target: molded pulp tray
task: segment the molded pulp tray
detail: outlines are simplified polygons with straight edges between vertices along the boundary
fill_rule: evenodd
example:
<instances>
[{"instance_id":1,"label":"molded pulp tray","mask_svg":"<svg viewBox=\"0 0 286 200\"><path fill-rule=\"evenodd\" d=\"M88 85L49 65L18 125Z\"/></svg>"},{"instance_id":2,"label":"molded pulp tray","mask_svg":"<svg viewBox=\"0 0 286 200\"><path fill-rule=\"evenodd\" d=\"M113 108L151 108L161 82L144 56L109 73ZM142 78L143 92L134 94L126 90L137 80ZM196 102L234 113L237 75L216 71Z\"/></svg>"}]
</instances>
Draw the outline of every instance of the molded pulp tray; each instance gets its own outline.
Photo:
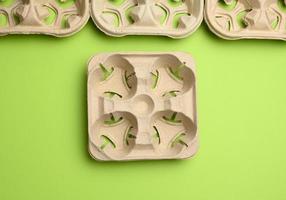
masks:
<instances>
[{"instance_id":1,"label":"molded pulp tray","mask_svg":"<svg viewBox=\"0 0 286 200\"><path fill-rule=\"evenodd\" d=\"M89 150L92 157L99 160L129 160L152 159L180 159L189 157L194 155L198 148L197 118L196 109L196 94L195 65L193 60L189 54L176 52L172 53L137 53L127 52L125 53L108 53L95 55L90 61L88 65L88 113L89 135Z\"/></svg>"},{"instance_id":2,"label":"molded pulp tray","mask_svg":"<svg viewBox=\"0 0 286 200\"><path fill-rule=\"evenodd\" d=\"M205 20L212 31L219 36L226 39L254 38L263 39L286 39L286 0L206 0L205 7Z\"/></svg>"},{"instance_id":3,"label":"molded pulp tray","mask_svg":"<svg viewBox=\"0 0 286 200\"><path fill-rule=\"evenodd\" d=\"M109 35L116 36L120 36L133 34L148 35L166 35L175 38L185 37L195 31L201 23L203 19L203 8L204 0L124 0L93 0L91 7L91 15L97 26L104 32Z\"/></svg>"},{"instance_id":4,"label":"molded pulp tray","mask_svg":"<svg viewBox=\"0 0 286 200\"><path fill-rule=\"evenodd\" d=\"M59 36L67 36L72 34L78 31L85 25L88 20L89 16L89 0L0 0L0 21L3 23L0 23L0 35L13 34L11 33L18 34L38 33Z\"/></svg>"},{"instance_id":5,"label":"molded pulp tray","mask_svg":"<svg viewBox=\"0 0 286 200\"><path fill-rule=\"evenodd\" d=\"M80 30L85 25L89 18L89 11L95 23L104 33L114 36L122 36L130 34L151 35L165 35L178 38L187 36L197 29L203 18L203 0L91 0L91 4L88 0L0 0L0 35L13 34L21 34L38 33L59 36L68 36Z\"/></svg>"}]
</instances>

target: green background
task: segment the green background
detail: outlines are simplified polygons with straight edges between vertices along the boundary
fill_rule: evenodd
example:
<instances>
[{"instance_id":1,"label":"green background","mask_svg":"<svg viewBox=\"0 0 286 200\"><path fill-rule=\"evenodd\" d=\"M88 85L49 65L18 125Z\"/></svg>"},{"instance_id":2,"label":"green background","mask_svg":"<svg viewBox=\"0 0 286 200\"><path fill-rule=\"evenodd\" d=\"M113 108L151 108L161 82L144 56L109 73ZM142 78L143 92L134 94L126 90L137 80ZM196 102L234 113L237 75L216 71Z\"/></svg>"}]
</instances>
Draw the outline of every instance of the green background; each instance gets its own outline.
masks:
<instances>
[{"instance_id":1,"label":"green background","mask_svg":"<svg viewBox=\"0 0 286 200\"><path fill-rule=\"evenodd\" d=\"M0 200L25 199L118 199L159 200L184 199L207 200L211 199L230 200L272 200L286 200L286 89L286 43L282 41L254 40L226 41L215 36L204 24L192 35L184 39L176 40L165 37L145 36L129 36L121 38L113 38L102 34L90 20L82 31L71 37L65 38L57 38L41 35L25 36L21 35L0 37ZM86 64L89 58L96 53L111 51L186 51L192 54L197 64L197 91L200 140L200 148L196 156L188 160L117 162L99 163L90 157L87 150L87 119Z\"/></svg>"}]
</instances>

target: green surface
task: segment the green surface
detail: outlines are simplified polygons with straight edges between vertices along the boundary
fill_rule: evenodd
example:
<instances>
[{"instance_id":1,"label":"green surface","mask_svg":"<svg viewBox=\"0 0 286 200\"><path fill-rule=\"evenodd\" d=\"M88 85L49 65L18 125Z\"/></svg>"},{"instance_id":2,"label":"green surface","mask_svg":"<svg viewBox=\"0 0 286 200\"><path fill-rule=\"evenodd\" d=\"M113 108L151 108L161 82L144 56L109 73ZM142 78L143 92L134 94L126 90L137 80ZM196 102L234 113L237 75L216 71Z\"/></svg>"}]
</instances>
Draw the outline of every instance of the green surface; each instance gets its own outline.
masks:
<instances>
[{"instance_id":1,"label":"green surface","mask_svg":"<svg viewBox=\"0 0 286 200\"><path fill-rule=\"evenodd\" d=\"M130 36L122 38L107 37L90 22L81 32L71 37L60 39L42 35L24 36L5 36L0 39L0 200L25 199L29 200L48 199L74 200L83 199L98 199L174 200L212 200L285 200L286 196L286 116L286 43L282 41L255 40L225 41L213 35L204 23L196 33L185 39L175 40L164 37ZM193 159L180 161L145 161L118 163L102 163L92 160L87 151L87 135L86 62L96 52L123 51L186 51L192 54L197 64L197 81L199 126L201 145L198 153Z\"/></svg>"}]
</instances>

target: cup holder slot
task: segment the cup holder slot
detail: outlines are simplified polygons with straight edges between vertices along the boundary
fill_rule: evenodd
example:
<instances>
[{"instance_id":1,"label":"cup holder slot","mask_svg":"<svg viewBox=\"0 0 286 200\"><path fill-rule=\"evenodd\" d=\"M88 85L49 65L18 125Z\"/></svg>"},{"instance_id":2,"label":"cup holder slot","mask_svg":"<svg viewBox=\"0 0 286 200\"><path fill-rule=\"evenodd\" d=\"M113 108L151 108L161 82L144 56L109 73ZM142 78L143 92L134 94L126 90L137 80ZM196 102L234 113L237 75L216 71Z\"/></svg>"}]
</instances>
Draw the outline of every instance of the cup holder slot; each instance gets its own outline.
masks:
<instances>
[{"instance_id":1,"label":"cup holder slot","mask_svg":"<svg viewBox=\"0 0 286 200\"><path fill-rule=\"evenodd\" d=\"M190 146L190 142L195 138L196 134L196 127L192 120L188 117L182 113L174 112L170 110L165 111L160 111L154 114L151 120L151 129L153 130L152 135L152 143L157 152L161 154L168 155L175 155L181 152L184 148L188 148Z\"/></svg>"},{"instance_id":2,"label":"cup holder slot","mask_svg":"<svg viewBox=\"0 0 286 200\"><path fill-rule=\"evenodd\" d=\"M185 62L181 62L178 58L172 55L166 55L157 59L154 64L152 70L150 74L151 83L150 87L151 87L153 93L162 98L166 99L178 96L183 94L191 89L195 81L195 77L193 71L187 66Z\"/></svg>"},{"instance_id":3,"label":"cup holder slot","mask_svg":"<svg viewBox=\"0 0 286 200\"><path fill-rule=\"evenodd\" d=\"M109 157L116 159L120 158L126 155L131 151L134 146L138 128L136 119L131 113L125 112L115 112L113 113L105 114L98 119L95 123L92 129L91 140L94 145L98 148L98 150L105 154Z\"/></svg>"},{"instance_id":4,"label":"cup holder slot","mask_svg":"<svg viewBox=\"0 0 286 200\"><path fill-rule=\"evenodd\" d=\"M109 57L106 61L97 65L93 73L91 81L94 86L98 96L101 96L109 99L116 100L125 100L131 98L136 93L137 81L133 66L125 59L118 55L114 55Z\"/></svg>"}]
</instances>

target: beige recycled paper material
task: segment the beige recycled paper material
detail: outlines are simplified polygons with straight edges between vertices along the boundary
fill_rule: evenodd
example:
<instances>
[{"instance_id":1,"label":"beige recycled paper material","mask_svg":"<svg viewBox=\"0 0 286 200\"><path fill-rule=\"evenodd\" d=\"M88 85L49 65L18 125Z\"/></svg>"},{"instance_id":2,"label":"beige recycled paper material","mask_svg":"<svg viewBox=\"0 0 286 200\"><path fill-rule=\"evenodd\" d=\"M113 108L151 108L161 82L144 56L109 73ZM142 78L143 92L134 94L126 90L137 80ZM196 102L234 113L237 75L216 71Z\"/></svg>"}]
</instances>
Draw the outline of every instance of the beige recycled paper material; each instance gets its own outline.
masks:
<instances>
[{"instance_id":1,"label":"beige recycled paper material","mask_svg":"<svg viewBox=\"0 0 286 200\"><path fill-rule=\"evenodd\" d=\"M47 34L57 36L68 36L78 31L85 25L89 18L90 13L96 25L104 32L109 35L116 36L121 36L133 34L144 35L164 35L175 38L185 37L195 31L200 24L203 18L203 0L162 0L158 1L152 0L88 0L0 0L0 35L13 34Z\"/></svg>"},{"instance_id":2,"label":"beige recycled paper material","mask_svg":"<svg viewBox=\"0 0 286 200\"><path fill-rule=\"evenodd\" d=\"M123 1L123 3L119 5L115 4L110 0L99 0L97 1L91 1L91 15L98 28L107 34L113 36L136 35L165 35L174 38L180 38L188 36L198 28L203 19L203 8L204 0L129 0Z\"/></svg>"},{"instance_id":3,"label":"beige recycled paper material","mask_svg":"<svg viewBox=\"0 0 286 200\"><path fill-rule=\"evenodd\" d=\"M68 36L73 34L80 30L86 23L89 18L89 0L75 0L75 4L73 0L0 0L0 18L2 21L0 28L0 35L15 34L42 34L53 35L59 37Z\"/></svg>"},{"instance_id":4,"label":"beige recycled paper material","mask_svg":"<svg viewBox=\"0 0 286 200\"><path fill-rule=\"evenodd\" d=\"M95 55L90 61L88 65L88 116L89 138L89 150L92 157L99 160L118 160L163 159L181 159L190 157L194 155L198 148L198 133L197 129L195 63L189 54L177 52L148 53L123 52L121 53L106 53Z\"/></svg>"},{"instance_id":5,"label":"beige recycled paper material","mask_svg":"<svg viewBox=\"0 0 286 200\"><path fill-rule=\"evenodd\" d=\"M212 31L219 36L225 39L257 38L258 39L286 39L286 0L205 0L205 20Z\"/></svg>"}]
</instances>

